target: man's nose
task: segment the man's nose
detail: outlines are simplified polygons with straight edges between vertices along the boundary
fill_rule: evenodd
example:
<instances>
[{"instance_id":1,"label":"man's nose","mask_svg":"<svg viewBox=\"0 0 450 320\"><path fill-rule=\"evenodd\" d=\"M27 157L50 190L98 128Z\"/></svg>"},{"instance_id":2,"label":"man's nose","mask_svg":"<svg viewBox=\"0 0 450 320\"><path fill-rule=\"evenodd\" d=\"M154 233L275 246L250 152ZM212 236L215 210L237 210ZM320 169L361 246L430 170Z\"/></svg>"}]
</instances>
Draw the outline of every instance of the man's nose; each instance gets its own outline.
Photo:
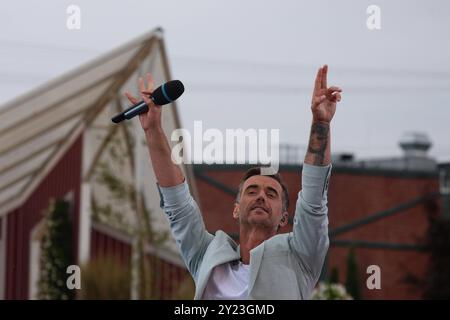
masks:
<instances>
[{"instance_id":1,"label":"man's nose","mask_svg":"<svg viewBox=\"0 0 450 320\"><path fill-rule=\"evenodd\" d=\"M258 201L266 202L267 198L266 200L266 195L264 191L261 191L258 193L257 200Z\"/></svg>"}]
</instances>

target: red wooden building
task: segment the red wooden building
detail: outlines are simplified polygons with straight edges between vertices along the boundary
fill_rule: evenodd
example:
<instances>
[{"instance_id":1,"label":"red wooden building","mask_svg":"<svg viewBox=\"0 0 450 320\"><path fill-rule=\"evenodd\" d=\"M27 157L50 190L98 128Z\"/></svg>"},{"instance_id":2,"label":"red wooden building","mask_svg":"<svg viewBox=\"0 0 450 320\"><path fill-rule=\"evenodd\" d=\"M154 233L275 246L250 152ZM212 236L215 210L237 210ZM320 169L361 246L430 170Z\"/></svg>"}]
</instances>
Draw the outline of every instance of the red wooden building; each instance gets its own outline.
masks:
<instances>
[{"instance_id":1,"label":"red wooden building","mask_svg":"<svg viewBox=\"0 0 450 320\"><path fill-rule=\"evenodd\" d=\"M70 216L72 227L73 264L82 265L99 256L104 255L115 257L126 263L131 262L133 235L125 226L138 226L143 213L148 214L155 230L169 232L168 224L159 205L159 197L153 172L148 160L148 153L138 119L115 125L109 120L120 110L124 110L128 103L122 92L127 90L136 94L138 78L151 71L157 85L171 79L161 29L138 38L119 48L12 101L0 109L0 233L0 299L33 299L37 297L41 250L43 211L48 208L51 199L64 199L71 203ZM170 280L156 282L162 298L173 298L179 288L188 278L174 241L170 238L158 248L149 242L145 247L146 254L158 258L158 278ZM135 206L133 202L116 203L111 198L111 190L99 181L99 171L106 163L121 183L133 187L139 203ZM169 133L180 126L175 103L165 110L163 121L164 130ZM120 223L110 217L96 213L94 206L113 204L120 213ZM182 167L195 194L195 185L188 167ZM122 154L118 157L112 156L121 150Z\"/></svg>"},{"instance_id":2,"label":"red wooden building","mask_svg":"<svg viewBox=\"0 0 450 320\"><path fill-rule=\"evenodd\" d=\"M422 299L423 289L410 283L407 279L413 277L426 280L429 254L424 248L426 234L429 223L428 219L429 215L441 214L441 198L439 191L439 177L436 163L423 155L412 159L407 152L403 158L374 160L364 162L348 161L334 161L328 196L330 231L330 247L324 270L323 277L328 276L333 268L337 268L340 283L345 283L349 248L354 247L358 268L360 288L364 299ZM238 241L238 223L231 217L237 188L244 173L250 166L222 165L195 165L195 174L203 216L207 227L212 232L221 229L232 235ZM280 165L280 172L288 187L290 194L290 203L295 204L301 183L301 165ZM380 266L381 276L381 290L369 290L366 285L366 280L369 276L366 269L371 265ZM279 232L290 232L293 225L290 224ZM291 223L295 206L291 206L289 210Z\"/></svg>"}]
</instances>

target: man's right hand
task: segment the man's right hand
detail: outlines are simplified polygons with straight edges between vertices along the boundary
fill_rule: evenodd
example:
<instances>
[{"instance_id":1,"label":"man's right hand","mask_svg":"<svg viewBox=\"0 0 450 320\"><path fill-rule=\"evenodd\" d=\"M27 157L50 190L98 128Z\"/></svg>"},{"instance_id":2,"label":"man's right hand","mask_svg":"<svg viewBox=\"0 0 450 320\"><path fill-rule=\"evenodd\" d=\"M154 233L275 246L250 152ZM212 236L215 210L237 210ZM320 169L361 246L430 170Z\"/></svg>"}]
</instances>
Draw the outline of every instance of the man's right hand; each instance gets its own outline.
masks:
<instances>
[{"instance_id":1,"label":"man's right hand","mask_svg":"<svg viewBox=\"0 0 450 320\"><path fill-rule=\"evenodd\" d=\"M162 127L161 121L162 107L154 104L152 100L149 97L152 93L154 89L154 82L152 77L150 73L147 73L146 77L147 79L147 89L146 87L143 78L139 77L139 89L141 93L142 98L149 108L148 112L139 115L139 119L142 127L146 132L151 131L155 129L161 129ZM124 93L131 103L135 104L139 102L139 100L132 96L128 91Z\"/></svg>"},{"instance_id":2,"label":"man's right hand","mask_svg":"<svg viewBox=\"0 0 450 320\"><path fill-rule=\"evenodd\" d=\"M171 160L171 148L162 128L161 115L161 106L155 105L149 97L153 92L154 82L149 72L146 76L147 80L147 89L143 79L139 77L139 88L142 98L149 108L148 112L140 114L139 117L142 128L144 129L153 169L158 182L161 187L169 187L181 184L184 180L183 174L179 167ZM135 104L139 102L139 100L132 96L129 92L125 92L125 95L131 103Z\"/></svg>"}]
</instances>

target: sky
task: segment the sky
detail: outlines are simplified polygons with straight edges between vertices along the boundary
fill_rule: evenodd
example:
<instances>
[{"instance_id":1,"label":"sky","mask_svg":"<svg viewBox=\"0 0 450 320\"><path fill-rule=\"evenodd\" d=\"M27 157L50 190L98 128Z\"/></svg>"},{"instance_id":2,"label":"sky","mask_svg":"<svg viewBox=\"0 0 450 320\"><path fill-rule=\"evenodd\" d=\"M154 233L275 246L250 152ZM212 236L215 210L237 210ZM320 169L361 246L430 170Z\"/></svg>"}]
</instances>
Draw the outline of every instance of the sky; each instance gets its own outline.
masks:
<instances>
[{"instance_id":1,"label":"sky","mask_svg":"<svg viewBox=\"0 0 450 320\"><path fill-rule=\"evenodd\" d=\"M163 28L172 77L183 81L187 90L177 103L182 126L193 132L194 121L203 121L203 128L216 128L223 131L235 128L280 129L280 143L305 146L308 141L311 119L310 104L314 78L318 68L325 63L329 65L329 85L337 85L344 90L332 124L332 152L351 152L359 159L401 156L398 140L408 131L427 133L433 144L428 154L441 162L450 160L450 2L445 0L387 1L344 0L340 1L295 1L291 0L269 1L196 1L103 1L65 0L20 1L3 1L0 5L0 105L117 47L157 27ZM81 29L69 30L66 26L69 5L77 5L81 11ZM370 30L365 23L370 15L366 11L371 4L380 7L380 30Z\"/></svg>"}]
</instances>

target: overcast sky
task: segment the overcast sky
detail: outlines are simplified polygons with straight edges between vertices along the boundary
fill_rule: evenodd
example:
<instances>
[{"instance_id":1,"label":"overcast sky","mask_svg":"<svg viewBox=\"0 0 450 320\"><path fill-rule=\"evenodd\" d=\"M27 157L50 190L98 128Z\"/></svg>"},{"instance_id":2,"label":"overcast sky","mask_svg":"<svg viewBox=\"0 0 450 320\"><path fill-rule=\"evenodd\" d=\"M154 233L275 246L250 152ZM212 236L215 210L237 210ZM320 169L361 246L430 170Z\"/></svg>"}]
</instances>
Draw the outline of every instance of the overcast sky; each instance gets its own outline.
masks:
<instances>
[{"instance_id":1,"label":"overcast sky","mask_svg":"<svg viewBox=\"0 0 450 320\"><path fill-rule=\"evenodd\" d=\"M404 132L417 131L426 133L434 144L429 153L440 161L450 161L450 1L374 1L355 0L333 1L172 1L89 1L73 0L15 1L1 2L0 35L0 105L5 102L108 51L156 27L163 27L173 77L184 81L187 90L178 103L183 127L192 130L194 120L202 120L204 129L249 128L279 128L281 142L302 145L307 145L311 118L310 109L311 90L317 68L326 62L329 66L329 84L341 86L344 92L332 125L332 152L354 152L357 158L401 156L398 142ZM81 8L81 30L68 30L66 26L67 8L72 3ZM368 5L378 5L381 10L381 30L369 30L366 25Z\"/></svg>"}]
</instances>

